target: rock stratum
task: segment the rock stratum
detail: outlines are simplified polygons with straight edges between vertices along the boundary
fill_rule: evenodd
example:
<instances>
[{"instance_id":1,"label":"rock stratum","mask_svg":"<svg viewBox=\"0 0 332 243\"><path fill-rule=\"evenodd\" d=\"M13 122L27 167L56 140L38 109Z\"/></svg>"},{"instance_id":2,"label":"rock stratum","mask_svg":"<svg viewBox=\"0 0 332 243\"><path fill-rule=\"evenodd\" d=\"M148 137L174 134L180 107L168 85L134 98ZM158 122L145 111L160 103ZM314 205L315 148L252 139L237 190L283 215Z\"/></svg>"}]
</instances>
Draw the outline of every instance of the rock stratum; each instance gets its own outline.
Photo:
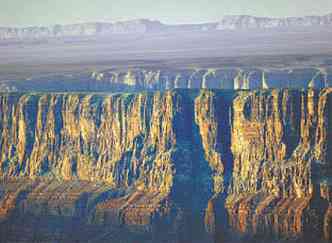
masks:
<instances>
[{"instance_id":1,"label":"rock stratum","mask_svg":"<svg viewBox=\"0 0 332 243\"><path fill-rule=\"evenodd\" d=\"M267 89L258 91L176 90L125 94L61 93L1 93L0 98L0 239L4 242L188 242L329 242L332 238L332 177L332 88L318 90Z\"/></svg>"},{"instance_id":2,"label":"rock stratum","mask_svg":"<svg viewBox=\"0 0 332 243\"><path fill-rule=\"evenodd\" d=\"M94 23L87 23L63 25L43 26L35 26L19 28L13 27L0 27L0 40L21 40L44 39L52 38L75 37L84 37L91 36L102 37L115 35L132 34L143 34L167 32L179 32L202 31L235 30L271 29L282 28L306 27L313 28L323 26L331 27L332 23L332 14L328 14L321 16L287 17L283 18L258 17L246 15L233 15L221 17L221 21L202 24L190 24L168 25L160 22L147 19L140 19L110 23L104 23L100 22Z\"/></svg>"},{"instance_id":3,"label":"rock stratum","mask_svg":"<svg viewBox=\"0 0 332 243\"><path fill-rule=\"evenodd\" d=\"M320 89L332 86L332 69L330 65L323 67L289 68L185 68L181 69L171 68L129 68L122 70L118 69L79 73L62 74L58 74L42 76L34 76L27 79L0 81L0 91L11 92L118 92L132 92L149 90L154 91L176 89L182 88L189 89L212 89L235 90L246 90L278 88L306 89L311 88Z\"/></svg>"}]
</instances>

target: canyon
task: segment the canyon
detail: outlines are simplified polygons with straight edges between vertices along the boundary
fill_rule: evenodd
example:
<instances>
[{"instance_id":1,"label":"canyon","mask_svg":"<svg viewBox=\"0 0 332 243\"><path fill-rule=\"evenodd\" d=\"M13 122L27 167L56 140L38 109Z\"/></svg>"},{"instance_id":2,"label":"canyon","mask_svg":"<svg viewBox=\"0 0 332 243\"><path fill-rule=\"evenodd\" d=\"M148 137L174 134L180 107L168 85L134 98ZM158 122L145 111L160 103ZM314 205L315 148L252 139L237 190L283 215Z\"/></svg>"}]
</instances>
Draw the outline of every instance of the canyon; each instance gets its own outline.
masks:
<instances>
[{"instance_id":1,"label":"canyon","mask_svg":"<svg viewBox=\"0 0 332 243\"><path fill-rule=\"evenodd\" d=\"M239 73L233 72L229 82L209 82L210 78L226 73L211 70L202 73L197 80L192 73L186 73L187 77L191 77L192 89L172 89L190 86L188 81L178 86L174 85L187 79L174 77L169 86L164 82L165 91L154 91L155 84L133 72L135 78L121 79L136 87L135 92L121 93L65 92L2 92L0 98L0 241L19 242L177 242L215 242L219 243L252 242L330 242L332 237L332 91L329 87L327 75L316 70L309 73L310 79L302 84L305 89L273 88L279 79L270 74L260 82L238 83L238 87L234 88L234 79ZM109 73L94 73L89 76L96 81L117 80ZM140 84L144 88L151 87L151 91L139 91ZM263 86L261 90L248 90ZM198 88L217 88L223 89L193 89Z\"/></svg>"},{"instance_id":2,"label":"canyon","mask_svg":"<svg viewBox=\"0 0 332 243\"><path fill-rule=\"evenodd\" d=\"M319 16L276 17L259 17L247 15L231 15L209 18L207 22L183 24L171 24L149 19L136 19L113 22L99 22L65 23L59 15L54 20L62 24L31 26L0 26L0 243L90 243L94 242L119 243L331 243L332 237L332 13ZM124 16L141 16L137 7L137 14ZM69 19L77 15L76 8ZM89 20L88 16L76 18Z\"/></svg>"}]
</instances>

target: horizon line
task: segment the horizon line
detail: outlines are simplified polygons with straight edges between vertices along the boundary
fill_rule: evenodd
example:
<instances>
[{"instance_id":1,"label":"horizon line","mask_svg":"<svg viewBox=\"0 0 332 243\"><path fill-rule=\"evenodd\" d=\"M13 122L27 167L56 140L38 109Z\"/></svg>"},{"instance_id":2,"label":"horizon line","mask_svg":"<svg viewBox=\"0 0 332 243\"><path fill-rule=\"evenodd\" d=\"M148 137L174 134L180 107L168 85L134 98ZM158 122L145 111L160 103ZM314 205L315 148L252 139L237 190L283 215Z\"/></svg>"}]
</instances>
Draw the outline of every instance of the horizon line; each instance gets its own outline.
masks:
<instances>
[{"instance_id":1,"label":"horizon line","mask_svg":"<svg viewBox=\"0 0 332 243\"><path fill-rule=\"evenodd\" d=\"M209 21L194 22L190 23L191 22L183 23L169 23L162 21L158 19L150 18L138 18L119 20L110 21L104 20L88 21L84 21L68 23L61 24L57 23L49 24L38 24L32 25L34 24L22 25L0 25L0 28L10 28L21 29L37 27L41 28L43 27L66 26L76 25L91 24L113 24L129 22L140 21L144 21L157 22L163 25L170 26L192 25L215 24L219 22L222 18L227 17L236 17L243 16L256 18L279 19L299 18L316 17L326 17L332 15L332 10L326 14L318 15L304 15L294 16L296 15L290 16L271 16L261 15L239 14L229 14L220 16L219 20Z\"/></svg>"}]
</instances>

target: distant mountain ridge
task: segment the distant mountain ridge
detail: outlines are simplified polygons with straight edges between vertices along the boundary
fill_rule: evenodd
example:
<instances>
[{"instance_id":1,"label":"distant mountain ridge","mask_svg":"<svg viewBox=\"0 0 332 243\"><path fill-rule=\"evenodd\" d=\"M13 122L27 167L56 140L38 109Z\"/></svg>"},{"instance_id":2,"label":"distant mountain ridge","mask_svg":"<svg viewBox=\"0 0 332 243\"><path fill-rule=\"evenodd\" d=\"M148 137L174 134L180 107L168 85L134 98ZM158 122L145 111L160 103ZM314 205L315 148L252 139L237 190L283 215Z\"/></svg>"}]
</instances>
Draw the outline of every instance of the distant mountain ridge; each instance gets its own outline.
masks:
<instances>
[{"instance_id":1,"label":"distant mountain ridge","mask_svg":"<svg viewBox=\"0 0 332 243\"><path fill-rule=\"evenodd\" d=\"M155 33L167 31L191 31L224 30L263 29L279 28L300 27L332 26L332 13L324 16L315 16L293 17L280 18L258 17L246 15L231 15L222 17L219 22L215 22L200 24L188 24L170 25L164 24L159 21L155 21L147 19L141 19L118 22L110 23L100 23L102 22L65 25L41 26L36 26L19 28L13 27L0 27L0 40L16 40L49 38L68 37L103 36L107 36L117 34Z\"/></svg>"},{"instance_id":2,"label":"distant mountain ridge","mask_svg":"<svg viewBox=\"0 0 332 243\"><path fill-rule=\"evenodd\" d=\"M313 16L295 17L277 18L261 17L257 17L245 15L232 15L223 17L217 24L216 29L242 29L273 28L292 27L321 26L328 25L332 25L332 13L322 16Z\"/></svg>"}]
</instances>

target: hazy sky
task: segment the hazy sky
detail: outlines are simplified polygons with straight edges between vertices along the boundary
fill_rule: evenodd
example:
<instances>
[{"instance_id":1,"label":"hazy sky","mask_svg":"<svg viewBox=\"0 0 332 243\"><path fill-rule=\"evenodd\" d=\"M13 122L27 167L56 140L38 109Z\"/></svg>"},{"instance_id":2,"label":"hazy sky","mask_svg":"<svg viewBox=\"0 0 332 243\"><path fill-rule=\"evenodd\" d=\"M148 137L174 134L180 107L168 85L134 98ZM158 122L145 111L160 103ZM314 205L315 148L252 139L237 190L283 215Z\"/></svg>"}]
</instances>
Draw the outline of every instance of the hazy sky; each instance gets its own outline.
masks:
<instances>
[{"instance_id":1,"label":"hazy sky","mask_svg":"<svg viewBox=\"0 0 332 243\"><path fill-rule=\"evenodd\" d=\"M158 19L166 23L195 23L211 21L217 21L222 15L237 14L244 14L260 16L276 16L274 17L284 16L321 15L332 12L332 0L138 0L32 0L0 0L0 26L9 26L44 25L97 21L113 21L140 18Z\"/></svg>"}]
</instances>

